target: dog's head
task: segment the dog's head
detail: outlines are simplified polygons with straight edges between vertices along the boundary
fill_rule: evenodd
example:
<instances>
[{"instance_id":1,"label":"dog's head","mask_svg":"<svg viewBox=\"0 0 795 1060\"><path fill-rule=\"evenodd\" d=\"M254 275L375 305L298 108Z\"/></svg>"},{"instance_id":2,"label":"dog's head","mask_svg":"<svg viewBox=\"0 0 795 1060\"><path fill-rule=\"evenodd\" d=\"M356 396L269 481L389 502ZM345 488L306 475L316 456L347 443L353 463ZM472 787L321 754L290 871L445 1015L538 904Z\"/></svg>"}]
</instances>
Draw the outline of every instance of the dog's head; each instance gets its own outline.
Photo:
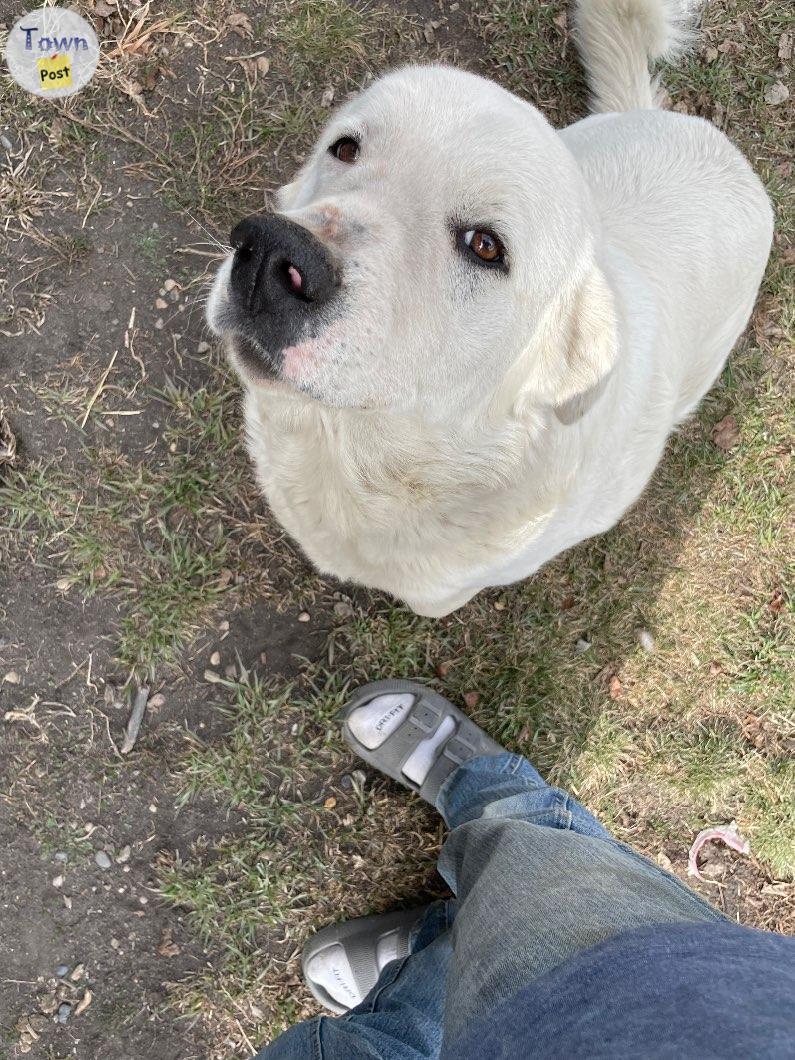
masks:
<instances>
[{"instance_id":1,"label":"dog's head","mask_svg":"<svg viewBox=\"0 0 795 1060\"><path fill-rule=\"evenodd\" d=\"M610 366L615 342L611 297L596 263L592 210L582 175L559 137L536 109L487 80L445 67L410 67L386 76L336 112L296 179L278 192L278 212L243 220L232 232L234 252L218 271L207 313L211 327L226 339L231 358L248 385L286 387L332 406L400 411L442 421L488 405L509 391L509 401L563 407L594 387Z\"/></svg>"}]
</instances>

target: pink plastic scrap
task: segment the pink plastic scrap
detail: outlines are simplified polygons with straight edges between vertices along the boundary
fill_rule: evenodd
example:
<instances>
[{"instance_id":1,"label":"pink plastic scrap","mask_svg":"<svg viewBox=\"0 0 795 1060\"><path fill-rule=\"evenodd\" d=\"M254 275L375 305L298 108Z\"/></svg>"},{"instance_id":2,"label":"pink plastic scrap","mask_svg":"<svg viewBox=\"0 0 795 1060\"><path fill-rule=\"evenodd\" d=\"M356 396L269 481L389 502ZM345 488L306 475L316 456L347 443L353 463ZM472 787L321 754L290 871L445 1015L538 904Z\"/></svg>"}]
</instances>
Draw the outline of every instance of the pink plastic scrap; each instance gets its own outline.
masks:
<instances>
[{"instance_id":1,"label":"pink plastic scrap","mask_svg":"<svg viewBox=\"0 0 795 1060\"><path fill-rule=\"evenodd\" d=\"M699 832L689 851L688 860L688 875L694 876L703 881L704 877L698 867L698 855L705 844L713 840L720 840L734 850L744 855L750 855L750 842L739 833L735 820L728 825L711 827Z\"/></svg>"}]
</instances>

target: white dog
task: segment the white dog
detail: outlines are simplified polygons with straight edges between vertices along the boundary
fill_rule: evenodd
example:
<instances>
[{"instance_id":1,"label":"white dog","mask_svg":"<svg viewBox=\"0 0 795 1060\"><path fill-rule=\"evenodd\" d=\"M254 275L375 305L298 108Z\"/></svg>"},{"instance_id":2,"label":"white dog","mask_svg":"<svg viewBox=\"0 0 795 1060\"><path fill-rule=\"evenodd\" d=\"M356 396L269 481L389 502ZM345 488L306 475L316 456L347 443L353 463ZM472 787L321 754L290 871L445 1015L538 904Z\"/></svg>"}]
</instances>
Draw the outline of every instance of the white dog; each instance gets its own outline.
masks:
<instances>
[{"instance_id":1,"label":"white dog","mask_svg":"<svg viewBox=\"0 0 795 1060\"><path fill-rule=\"evenodd\" d=\"M575 12L577 35L597 113L560 132L553 129L535 108L487 80L442 66L410 67L388 75L336 112L297 178L279 192L279 213L248 218L231 235L235 253L219 270L207 314L245 384L248 443L263 491L278 518L322 571L389 592L423 615L443 616L484 588L523 579L564 549L612 527L645 488L673 426L691 412L714 381L749 317L772 242L772 213L761 183L728 139L705 120L657 110L648 61L675 54L684 42L683 5L672 0L580 0Z\"/></svg>"}]
</instances>

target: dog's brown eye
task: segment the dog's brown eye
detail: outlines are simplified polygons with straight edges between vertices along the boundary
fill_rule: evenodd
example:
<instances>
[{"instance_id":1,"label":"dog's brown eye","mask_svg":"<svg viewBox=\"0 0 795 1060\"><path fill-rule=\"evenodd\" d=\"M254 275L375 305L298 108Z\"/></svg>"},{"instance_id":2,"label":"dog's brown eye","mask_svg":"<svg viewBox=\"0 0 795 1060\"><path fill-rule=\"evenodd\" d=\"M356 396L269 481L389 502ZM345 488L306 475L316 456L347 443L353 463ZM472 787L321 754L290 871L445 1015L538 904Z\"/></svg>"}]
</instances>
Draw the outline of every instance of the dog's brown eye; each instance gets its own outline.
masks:
<instances>
[{"instance_id":1,"label":"dog's brown eye","mask_svg":"<svg viewBox=\"0 0 795 1060\"><path fill-rule=\"evenodd\" d=\"M360 149L359 144L353 137L342 137L330 146L329 150L337 159L346 164L353 164L358 158Z\"/></svg>"},{"instance_id":2,"label":"dog's brown eye","mask_svg":"<svg viewBox=\"0 0 795 1060\"><path fill-rule=\"evenodd\" d=\"M464 242L477 257L486 262L497 262L503 259L503 249L498 239L492 234L486 231L470 230L463 234Z\"/></svg>"}]
</instances>

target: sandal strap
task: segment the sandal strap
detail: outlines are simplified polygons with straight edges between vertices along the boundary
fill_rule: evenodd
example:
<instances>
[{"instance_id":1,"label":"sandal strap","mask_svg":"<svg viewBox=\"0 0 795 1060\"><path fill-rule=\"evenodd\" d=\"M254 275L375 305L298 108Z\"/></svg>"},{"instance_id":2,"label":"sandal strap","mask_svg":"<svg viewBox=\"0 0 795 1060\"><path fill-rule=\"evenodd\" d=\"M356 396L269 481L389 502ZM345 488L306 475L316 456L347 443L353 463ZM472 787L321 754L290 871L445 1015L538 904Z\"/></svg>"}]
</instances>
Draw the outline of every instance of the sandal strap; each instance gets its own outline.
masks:
<instances>
[{"instance_id":1,"label":"sandal strap","mask_svg":"<svg viewBox=\"0 0 795 1060\"><path fill-rule=\"evenodd\" d=\"M364 998L379 979L377 949L379 941L391 932L396 932L398 959L410 953L411 933L426 912L427 906L360 918L328 926L310 938L304 948L302 963L307 984L317 1000L326 1007L340 1014L348 1010L346 1006L331 998L325 989L311 979L307 972L307 964L314 955L335 944L341 945L348 960L359 995Z\"/></svg>"},{"instance_id":2,"label":"sandal strap","mask_svg":"<svg viewBox=\"0 0 795 1060\"><path fill-rule=\"evenodd\" d=\"M420 789L421 797L435 805L440 789L450 774L463 764L473 758L481 755L499 753L502 749L471 722L461 722L455 732L442 747L441 752L432 766Z\"/></svg>"},{"instance_id":3,"label":"sandal strap","mask_svg":"<svg viewBox=\"0 0 795 1060\"><path fill-rule=\"evenodd\" d=\"M343 733L346 740L362 759L392 779L417 792L434 805L439 789L452 771L464 762L475 756L499 754L504 750L458 708L433 690L414 682L398 680L373 682L360 689L345 708L343 720ZM414 698L405 719L379 746L371 750L360 743L350 729L348 719L352 712L379 696L408 693ZM436 759L422 785L415 784L403 772L404 764L421 742L434 734L446 717L452 717L456 728L437 751Z\"/></svg>"}]
</instances>

